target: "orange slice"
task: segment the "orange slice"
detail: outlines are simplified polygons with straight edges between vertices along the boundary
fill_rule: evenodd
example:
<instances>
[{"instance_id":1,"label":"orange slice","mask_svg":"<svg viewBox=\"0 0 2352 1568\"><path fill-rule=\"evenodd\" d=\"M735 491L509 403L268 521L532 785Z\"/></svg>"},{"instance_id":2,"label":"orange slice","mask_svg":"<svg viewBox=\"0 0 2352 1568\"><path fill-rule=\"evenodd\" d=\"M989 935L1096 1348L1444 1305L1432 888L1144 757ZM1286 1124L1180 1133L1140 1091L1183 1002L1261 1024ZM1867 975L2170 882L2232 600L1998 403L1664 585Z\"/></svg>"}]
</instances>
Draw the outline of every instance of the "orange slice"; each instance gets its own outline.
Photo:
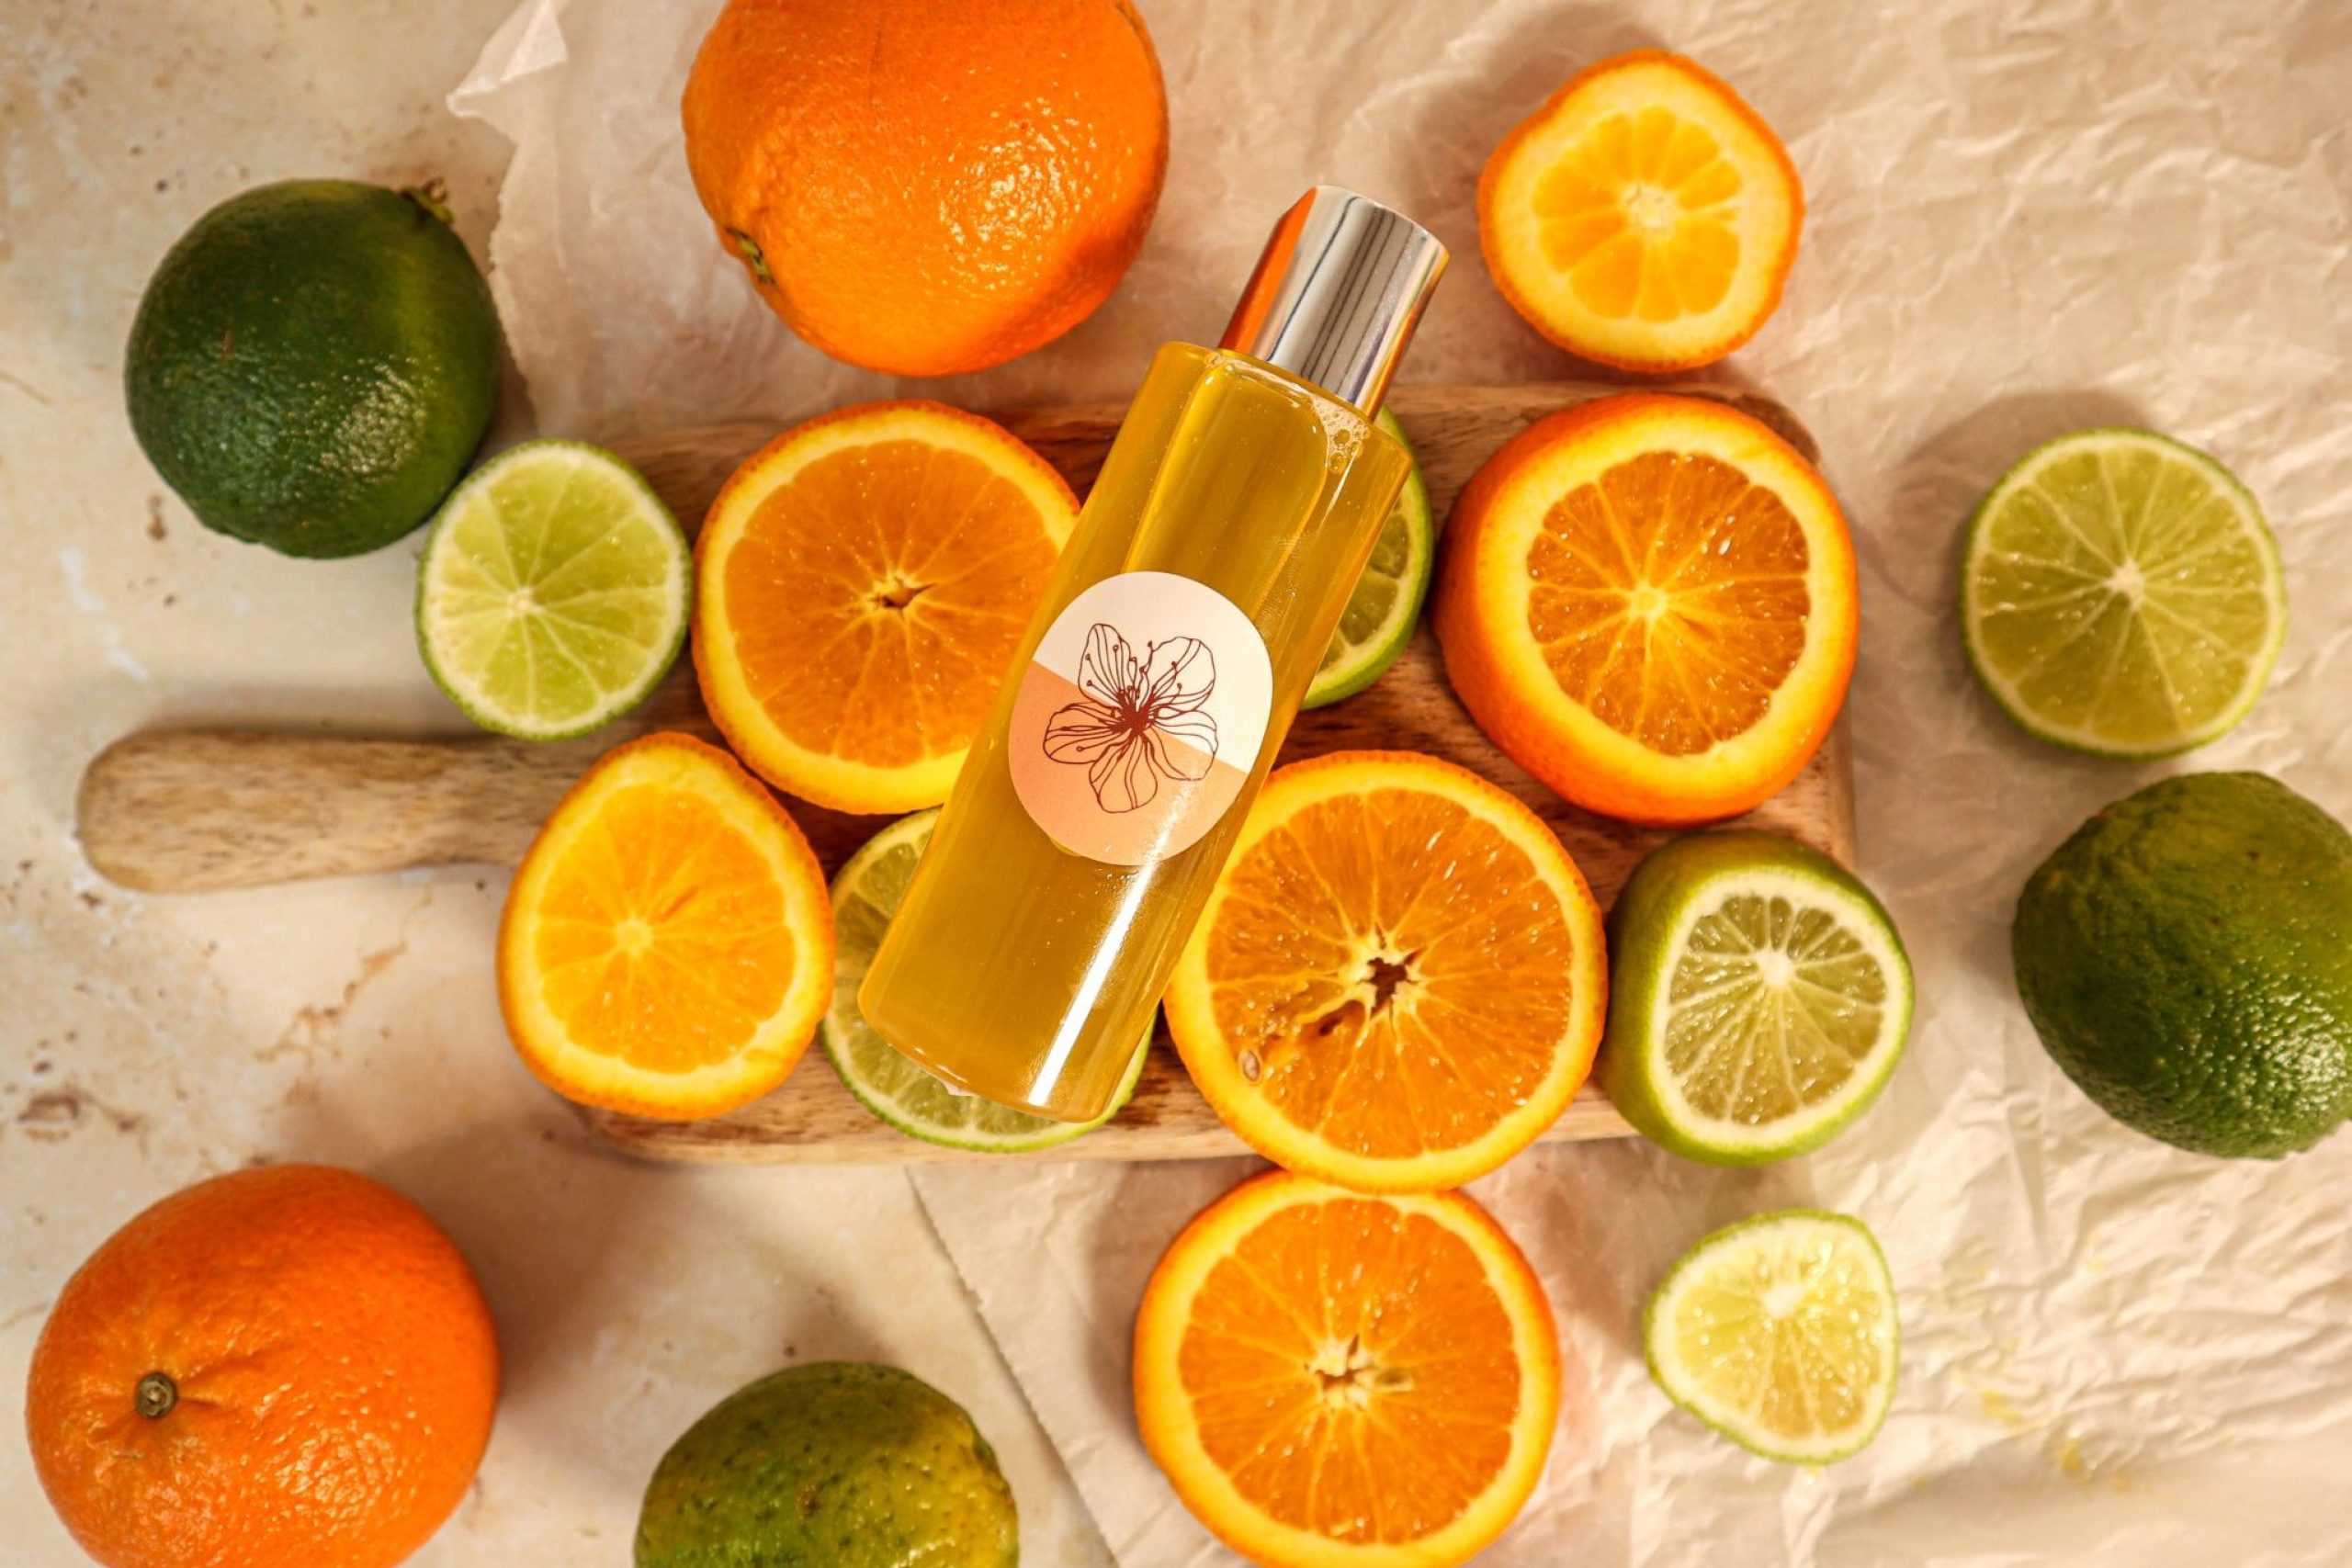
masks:
<instances>
[{"instance_id":1,"label":"orange slice","mask_svg":"<svg viewBox=\"0 0 2352 1568\"><path fill-rule=\"evenodd\" d=\"M717 1116L758 1098L781 1084L805 1052L831 998L834 938L826 880L804 837L780 806L724 751L684 735L655 734L620 747L603 757L556 807L517 871L502 919L498 949L499 994L509 1033L528 1067L557 1092L582 1103L671 1120Z\"/></svg>"},{"instance_id":2,"label":"orange slice","mask_svg":"<svg viewBox=\"0 0 2352 1568\"><path fill-rule=\"evenodd\" d=\"M1630 393L1600 400L1540 420L1493 456L1461 493L1451 519L1433 617L1451 682L1474 717L1508 754L1565 797L1595 811L1643 822L1689 825L1749 810L1793 780L1828 733L1847 693L1858 639L1857 568L1843 514L1819 473L1756 419L1705 399Z\"/></svg>"},{"instance_id":3,"label":"orange slice","mask_svg":"<svg viewBox=\"0 0 2352 1568\"><path fill-rule=\"evenodd\" d=\"M1198 1088L1223 1121L1261 1154L1289 1168L1362 1191L1430 1191L1456 1187L1500 1166L1554 1122L1589 1075L1606 1015L1606 969L1600 916L1583 877L1550 829L1521 801L1463 767L1407 752L1339 752L1282 768L1268 779L1175 971L1164 1002L1169 1029Z\"/></svg>"},{"instance_id":4,"label":"orange slice","mask_svg":"<svg viewBox=\"0 0 2352 1568\"><path fill-rule=\"evenodd\" d=\"M1774 311L1796 254L1804 212L1803 186L1784 148L1763 120L1724 84L1687 59L1650 49L1605 60L1581 73L1498 144L1485 168L1477 195L1481 243L1490 272L1512 306L1546 338L1584 357L1636 370L1670 371L1713 364L1747 341Z\"/></svg>"},{"instance_id":5,"label":"orange slice","mask_svg":"<svg viewBox=\"0 0 2352 1568\"><path fill-rule=\"evenodd\" d=\"M786 793L845 812L894 814L941 804L987 715L1078 513L1077 501L1059 474L998 424L933 402L899 401L848 408L789 429L743 464L714 501L697 546L693 653L707 706L732 747L755 772Z\"/></svg>"},{"instance_id":6,"label":"orange slice","mask_svg":"<svg viewBox=\"0 0 2352 1568\"><path fill-rule=\"evenodd\" d=\"M1350 1194L1298 1176L1274 1171L1243 1183L1196 1217L1169 1248L1148 1286L1136 1325L1133 1376L1140 1438L1187 1507L1225 1543L1264 1568L1442 1568L1468 1560L1509 1528L1538 1483L1557 1424L1561 1372L1555 1326L1541 1284L1511 1240L1478 1205L1459 1194L1380 1198Z\"/></svg>"}]
</instances>

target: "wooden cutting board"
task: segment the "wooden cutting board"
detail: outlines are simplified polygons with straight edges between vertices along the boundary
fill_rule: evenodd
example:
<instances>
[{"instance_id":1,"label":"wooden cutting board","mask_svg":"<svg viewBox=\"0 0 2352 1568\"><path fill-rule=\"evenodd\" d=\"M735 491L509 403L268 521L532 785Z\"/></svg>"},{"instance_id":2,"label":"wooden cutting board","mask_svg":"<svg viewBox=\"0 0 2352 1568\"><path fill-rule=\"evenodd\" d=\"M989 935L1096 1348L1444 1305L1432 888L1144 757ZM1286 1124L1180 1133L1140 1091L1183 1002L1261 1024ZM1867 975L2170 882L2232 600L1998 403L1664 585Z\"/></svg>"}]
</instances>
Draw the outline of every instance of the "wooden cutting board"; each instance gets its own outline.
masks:
<instances>
[{"instance_id":1,"label":"wooden cutting board","mask_svg":"<svg viewBox=\"0 0 2352 1568\"><path fill-rule=\"evenodd\" d=\"M492 737L360 738L230 730L150 730L118 740L89 765L78 796L78 832L91 864L114 882L144 892L183 894L455 863L517 863L556 801L603 750L645 732L670 728L717 740L684 660L642 708L588 740L540 745ZM1286 761L1358 747L1404 748L1442 755L1483 773L1529 803L1557 831L1605 907L1641 857L1668 835L1595 816L1564 803L1494 749L1453 698L1426 627L1380 682L1347 702L1299 716L1281 756ZM618 1148L650 1158L743 1162L915 1162L973 1157L910 1139L871 1118L812 1054L778 1091L725 1118L666 1123L591 1110L588 1122ZM1403 388L1391 402L1415 445L1436 514L1442 518L1472 470L1507 439L1540 415L1623 389L1581 383L1513 388ZM1243 1152L1193 1088L1163 1035L1131 1103L1110 1126L1038 1158L1114 1160L1208 1156ZM684 523L695 525L732 468L776 432L745 423L684 432L622 447ZM1797 782L1742 821L1783 831L1847 862L1854 848L1850 768L1842 725ZM1003 422L1057 465L1081 494L1091 483L1123 409L1103 406L1027 411ZM830 872L882 823L791 800L786 802ZM1628 1126L1589 1086L1548 1134L1554 1139L1622 1136ZM1689 389L1751 412L1815 457L1811 437L1786 410L1763 399L1711 389Z\"/></svg>"}]
</instances>

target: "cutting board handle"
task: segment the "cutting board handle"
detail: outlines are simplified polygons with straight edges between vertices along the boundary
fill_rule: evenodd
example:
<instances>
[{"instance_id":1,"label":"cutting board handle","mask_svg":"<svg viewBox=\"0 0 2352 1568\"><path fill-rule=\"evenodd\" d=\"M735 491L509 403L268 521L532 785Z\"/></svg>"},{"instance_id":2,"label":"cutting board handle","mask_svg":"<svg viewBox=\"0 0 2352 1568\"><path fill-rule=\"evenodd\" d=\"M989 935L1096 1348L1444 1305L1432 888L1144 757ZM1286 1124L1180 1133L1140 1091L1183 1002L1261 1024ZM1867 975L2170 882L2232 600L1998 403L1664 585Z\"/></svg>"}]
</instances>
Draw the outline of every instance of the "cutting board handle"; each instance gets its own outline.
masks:
<instances>
[{"instance_id":1,"label":"cutting board handle","mask_svg":"<svg viewBox=\"0 0 2352 1568\"><path fill-rule=\"evenodd\" d=\"M525 748L494 740L356 739L254 731L163 730L133 734L110 746L88 766L79 792L76 820L84 852L95 869L120 886L149 892L188 893L250 887L310 878L468 862L515 863L546 815L600 748L566 745Z\"/></svg>"}]
</instances>

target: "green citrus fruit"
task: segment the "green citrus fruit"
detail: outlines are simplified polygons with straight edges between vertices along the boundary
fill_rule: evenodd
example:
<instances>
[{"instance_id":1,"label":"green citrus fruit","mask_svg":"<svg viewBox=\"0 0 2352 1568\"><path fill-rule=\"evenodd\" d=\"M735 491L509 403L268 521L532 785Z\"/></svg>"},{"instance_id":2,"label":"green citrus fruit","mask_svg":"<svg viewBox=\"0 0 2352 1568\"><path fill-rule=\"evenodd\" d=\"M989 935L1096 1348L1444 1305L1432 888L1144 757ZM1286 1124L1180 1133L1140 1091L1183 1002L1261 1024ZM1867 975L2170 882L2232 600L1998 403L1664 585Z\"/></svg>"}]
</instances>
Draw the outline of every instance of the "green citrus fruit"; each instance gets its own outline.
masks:
<instances>
[{"instance_id":1,"label":"green citrus fruit","mask_svg":"<svg viewBox=\"0 0 2352 1568\"><path fill-rule=\"evenodd\" d=\"M1685 1254L1651 1298L1644 1317L1645 1350L1652 1377L1669 1398L1733 1441L1770 1460L1815 1465L1849 1457L1873 1439L1890 1406L1895 1382L1899 1329L1893 1281L1883 1253L1867 1227L1849 1216L1809 1210L1790 1210L1758 1216L1711 1234Z\"/></svg>"},{"instance_id":2,"label":"green citrus fruit","mask_svg":"<svg viewBox=\"0 0 2352 1568\"><path fill-rule=\"evenodd\" d=\"M1762 1164L1817 1148L1861 1114L1881 1091L1905 1050L1914 1003L1908 958L1887 912L1861 883L1830 859L1774 833L1735 829L1670 840L1638 866L1611 913L1611 1005L1596 1075L1612 1104L1647 1137L1684 1157L1728 1166Z\"/></svg>"},{"instance_id":3,"label":"green citrus fruit","mask_svg":"<svg viewBox=\"0 0 2352 1568\"><path fill-rule=\"evenodd\" d=\"M1337 702L1369 686L1394 663L1410 639L1432 580L1437 529L1418 465L1414 465L1386 520L1301 705L1311 708ZM1410 452L1404 433L1390 412L1384 409L1377 417L1378 426Z\"/></svg>"},{"instance_id":4,"label":"green citrus fruit","mask_svg":"<svg viewBox=\"0 0 2352 1568\"><path fill-rule=\"evenodd\" d=\"M2279 782L2256 773L2200 773L2163 780L2106 807L2058 848L2028 880L2013 924L2013 955L2020 998L2044 1045L2065 1074L2109 1114L2144 1134L2211 1156L2277 1157L2312 1145L2352 1115L2352 833Z\"/></svg>"},{"instance_id":5,"label":"green citrus fruit","mask_svg":"<svg viewBox=\"0 0 2352 1568\"><path fill-rule=\"evenodd\" d=\"M1968 655L1984 685L2013 719L2040 739L2111 757L2152 757L2209 742L2236 724L2258 699L2284 641L2286 604L2277 544L2251 494L2220 463L2198 450L2145 431L2099 428L2064 437L2028 454L1987 495L1972 524L1962 585L1962 617Z\"/></svg>"},{"instance_id":6,"label":"green citrus fruit","mask_svg":"<svg viewBox=\"0 0 2352 1568\"><path fill-rule=\"evenodd\" d=\"M910 1373L876 1363L829 1362L792 1368L752 1383L716 1405L684 1434L660 1461L642 1504L633 1556L637 1568L1014 1568L1018 1559L1015 1506L992 1450L960 1406Z\"/></svg>"},{"instance_id":7,"label":"green citrus fruit","mask_svg":"<svg viewBox=\"0 0 2352 1568\"><path fill-rule=\"evenodd\" d=\"M692 576L691 548L672 514L633 468L613 454L582 443L543 439L514 446L485 463L460 484L438 513L420 561L415 616L421 656L436 682L469 716L488 728L530 739L557 739L587 733L638 705L670 668L686 635Z\"/></svg>"},{"instance_id":8,"label":"green citrus fruit","mask_svg":"<svg viewBox=\"0 0 2352 1568\"><path fill-rule=\"evenodd\" d=\"M125 378L130 423L150 461L208 528L296 557L343 557L373 551L422 525L461 477L493 416L501 375L499 324L483 279L435 197L349 181L312 180L263 186L208 211L167 254L146 288L127 346Z\"/></svg>"},{"instance_id":9,"label":"green citrus fruit","mask_svg":"<svg viewBox=\"0 0 2352 1568\"><path fill-rule=\"evenodd\" d=\"M857 1006L858 992L892 916L896 913L939 815L935 807L899 819L878 832L842 865L831 883L836 931L836 973L832 1005L820 1026L820 1039L827 1056L851 1093L879 1119L913 1137L947 1147L994 1153L1035 1152L1065 1145L1107 1122L1131 1099L1148 1055L1149 1036L1140 1044L1108 1108L1094 1121L1074 1123L1042 1118L953 1090L898 1051L866 1022Z\"/></svg>"}]
</instances>

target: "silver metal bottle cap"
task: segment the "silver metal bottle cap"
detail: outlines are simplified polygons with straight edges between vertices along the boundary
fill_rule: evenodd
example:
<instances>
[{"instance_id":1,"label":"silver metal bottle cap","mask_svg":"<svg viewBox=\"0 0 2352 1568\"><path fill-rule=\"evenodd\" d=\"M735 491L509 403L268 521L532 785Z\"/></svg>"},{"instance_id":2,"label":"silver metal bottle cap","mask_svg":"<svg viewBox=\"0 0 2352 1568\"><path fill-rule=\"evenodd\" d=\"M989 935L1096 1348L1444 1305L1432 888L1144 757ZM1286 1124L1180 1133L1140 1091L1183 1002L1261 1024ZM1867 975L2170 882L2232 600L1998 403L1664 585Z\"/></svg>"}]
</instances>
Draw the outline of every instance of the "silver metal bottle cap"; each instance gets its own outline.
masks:
<instances>
[{"instance_id":1,"label":"silver metal bottle cap","mask_svg":"<svg viewBox=\"0 0 2352 1568\"><path fill-rule=\"evenodd\" d=\"M1243 352L1308 381L1368 416L1376 412L1417 322L1449 259L1445 247L1425 229L1385 206L1340 187L1318 185L1294 205L1276 226L1221 340L1221 347Z\"/></svg>"}]
</instances>

